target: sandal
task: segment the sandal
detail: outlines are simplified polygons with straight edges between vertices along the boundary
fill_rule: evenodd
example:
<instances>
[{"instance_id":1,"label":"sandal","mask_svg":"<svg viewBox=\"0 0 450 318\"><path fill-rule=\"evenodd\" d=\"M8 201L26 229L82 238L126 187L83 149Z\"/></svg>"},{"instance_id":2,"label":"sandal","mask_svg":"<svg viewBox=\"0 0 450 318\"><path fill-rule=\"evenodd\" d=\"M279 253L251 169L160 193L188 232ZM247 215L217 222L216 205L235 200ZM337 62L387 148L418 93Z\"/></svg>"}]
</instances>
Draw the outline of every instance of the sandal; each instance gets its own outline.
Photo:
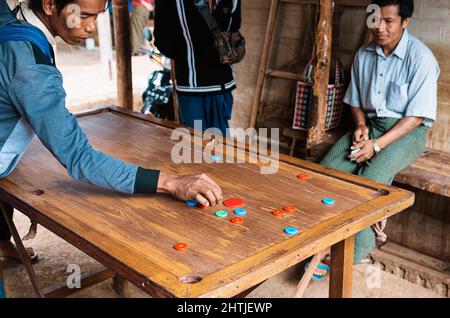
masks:
<instances>
[{"instance_id":1,"label":"sandal","mask_svg":"<svg viewBox=\"0 0 450 318\"><path fill-rule=\"evenodd\" d=\"M4 258L5 259L11 259L16 261L22 263L22 261L20 257L20 255L15 245L9 241L5 241L7 242L0 242L0 259ZM37 261L38 259L38 254L30 247L26 247L25 249L29 258L29 260L33 263Z\"/></svg>"},{"instance_id":2,"label":"sandal","mask_svg":"<svg viewBox=\"0 0 450 318\"><path fill-rule=\"evenodd\" d=\"M321 275L319 274L313 274L312 279L318 281L322 280L327 274L330 270L330 268L328 265L321 263L319 265L318 263L317 269L319 269L325 271L326 271L326 273ZM305 271L307 270L310 264L310 262L308 262L305 266Z\"/></svg>"}]
</instances>

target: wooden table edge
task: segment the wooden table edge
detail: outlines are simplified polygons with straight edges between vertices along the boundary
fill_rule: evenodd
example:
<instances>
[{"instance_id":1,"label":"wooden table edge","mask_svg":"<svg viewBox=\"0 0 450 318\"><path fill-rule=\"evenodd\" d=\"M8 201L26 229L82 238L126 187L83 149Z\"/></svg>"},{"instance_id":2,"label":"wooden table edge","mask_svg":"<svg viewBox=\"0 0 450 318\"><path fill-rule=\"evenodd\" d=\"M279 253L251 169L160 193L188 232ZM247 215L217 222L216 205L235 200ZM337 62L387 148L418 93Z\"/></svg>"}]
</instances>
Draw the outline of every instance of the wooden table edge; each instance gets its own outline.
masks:
<instances>
[{"instance_id":1,"label":"wooden table edge","mask_svg":"<svg viewBox=\"0 0 450 318\"><path fill-rule=\"evenodd\" d=\"M232 297L261 282L273 275L264 275L264 271L270 269L270 264L254 268L254 272L238 278L223 286L211 291L194 284L189 286L168 290L120 262L58 223L48 218L37 210L0 188L0 199L10 204L33 220L45 227L71 244L81 250L148 293L158 297ZM366 227L384 218L395 214L411 206L414 201L414 194L408 191L387 186L356 176L350 175L298 159L282 155L282 161L300 167L304 167L349 182L355 182L364 186L372 185L373 189L386 191L383 195L369 202L321 224L321 227L338 218L346 220L354 215L364 213L361 209L369 205L373 208L379 209L365 217L346 226L354 226L363 219L367 219L358 231L346 228L326 234L325 238L320 239L320 242L327 240L327 247L342 241ZM117 113L136 118L155 124L169 128L183 127L180 125L112 106L100 108L92 111L77 114L77 118L105 112ZM279 272L323 250L323 245L318 246L318 241L313 241L289 252L289 257ZM393 196L404 200L392 207L374 204L383 199ZM252 256L248 261L261 258L262 254L270 252L271 247L261 252ZM206 277L205 279L216 279L223 270L221 270ZM230 271L241 263L239 262L224 270ZM297 240L290 240L280 244L291 244ZM303 251L299 254L299 249Z\"/></svg>"}]
</instances>

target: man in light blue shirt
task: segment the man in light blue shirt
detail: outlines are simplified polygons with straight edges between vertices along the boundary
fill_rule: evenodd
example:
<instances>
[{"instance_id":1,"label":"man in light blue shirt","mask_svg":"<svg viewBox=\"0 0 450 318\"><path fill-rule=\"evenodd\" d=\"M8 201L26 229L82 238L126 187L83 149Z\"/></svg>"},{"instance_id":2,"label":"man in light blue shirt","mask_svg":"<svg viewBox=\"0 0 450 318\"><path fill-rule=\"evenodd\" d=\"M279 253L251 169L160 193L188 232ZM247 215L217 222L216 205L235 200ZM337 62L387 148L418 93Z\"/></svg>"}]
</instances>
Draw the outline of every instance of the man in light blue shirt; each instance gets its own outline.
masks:
<instances>
[{"instance_id":1,"label":"man in light blue shirt","mask_svg":"<svg viewBox=\"0 0 450 318\"><path fill-rule=\"evenodd\" d=\"M54 43L54 37L59 36L68 44L79 44L96 30L96 17L107 9L107 0L33 0L25 1L11 0L0 0L0 178L5 178L15 169L35 134L44 145L67 170L68 174L75 179L115 191L132 194L153 194L157 192L169 193L178 199L185 200L195 199L204 206L215 205L222 200L222 191L217 183L204 174L187 176L178 176L124 162L93 149L74 116L67 111L62 77L56 66L50 43ZM0 257L19 257L14 245L10 242L11 235L2 212L0 215ZM67 22L72 21L74 12L69 4L76 4L79 9L79 26ZM13 210L11 206L2 204L8 219L12 220Z\"/></svg>"},{"instance_id":2,"label":"man in light blue shirt","mask_svg":"<svg viewBox=\"0 0 450 318\"><path fill-rule=\"evenodd\" d=\"M373 0L373 4L378 5L379 11L377 15L379 22L372 28L373 42L360 48L355 57L351 72L351 83L343 102L350 105L356 129L342 137L322 160L321 165L354 174L383 183L391 184L396 174L414 162L424 151L429 129L436 119L437 101L437 83L440 71L437 61L430 50L420 41L408 32L407 27L414 10L414 0ZM383 230L386 222L382 222L355 235L355 263L359 263L375 246L375 234L380 241L386 241L386 236Z\"/></svg>"}]
</instances>

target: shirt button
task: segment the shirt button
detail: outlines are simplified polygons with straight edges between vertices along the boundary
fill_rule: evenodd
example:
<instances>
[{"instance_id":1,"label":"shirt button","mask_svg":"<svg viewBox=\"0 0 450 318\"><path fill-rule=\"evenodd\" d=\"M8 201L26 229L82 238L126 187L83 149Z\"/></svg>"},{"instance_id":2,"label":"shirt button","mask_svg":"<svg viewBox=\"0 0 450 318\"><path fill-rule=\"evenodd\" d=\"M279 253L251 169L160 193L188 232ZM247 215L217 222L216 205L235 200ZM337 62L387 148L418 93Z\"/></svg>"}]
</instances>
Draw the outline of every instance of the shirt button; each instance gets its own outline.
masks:
<instances>
[{"instance_id":1,"label":"shirt button","mask_svg":"<svg viewBox=\"0 0 450 318\"><path fill-rule=\"evenodd\" d=\"M381 91L378 91L378 94L381 94Z\"/></svg>"},{"instance_id":2,"label":"shirt button","mask_svg":"<svg viewBox=\"0 0 450 318\"><path fill-rule=\"evenodd\" d=\"M382 77L383 75L381 72L380 76Z\"/></svg>"}]
</instances>

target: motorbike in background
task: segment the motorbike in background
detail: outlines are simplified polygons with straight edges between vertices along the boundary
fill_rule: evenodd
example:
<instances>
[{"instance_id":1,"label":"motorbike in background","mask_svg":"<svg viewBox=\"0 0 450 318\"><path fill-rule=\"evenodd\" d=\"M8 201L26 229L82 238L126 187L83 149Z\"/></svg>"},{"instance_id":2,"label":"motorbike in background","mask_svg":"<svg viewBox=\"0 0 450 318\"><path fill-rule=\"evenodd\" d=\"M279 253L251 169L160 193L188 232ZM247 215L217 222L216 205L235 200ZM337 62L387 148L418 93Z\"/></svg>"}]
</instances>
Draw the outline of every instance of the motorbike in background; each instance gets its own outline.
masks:
<instances>
[{"instance_id":1,"label":"motorbike in background","mask_svg":"<svg viewBox=\"0 0 450 318\"><path fill-rule=\"evenodd\" d=\"M145 53L149 57L151 61L155 62L161 68L151 73L149 77L147 87L142 95L143 103L141 111L142 113L147 114L151 113L157 118L172 120L175 120L173 102L173 84L171 74L171 63L170 59L161 54L152 43L153 36L150 28L146 27L143 31L145 37L150 43L150 48L145 47L141 47L141 51Z\"/></svg>"}]
</instances>

